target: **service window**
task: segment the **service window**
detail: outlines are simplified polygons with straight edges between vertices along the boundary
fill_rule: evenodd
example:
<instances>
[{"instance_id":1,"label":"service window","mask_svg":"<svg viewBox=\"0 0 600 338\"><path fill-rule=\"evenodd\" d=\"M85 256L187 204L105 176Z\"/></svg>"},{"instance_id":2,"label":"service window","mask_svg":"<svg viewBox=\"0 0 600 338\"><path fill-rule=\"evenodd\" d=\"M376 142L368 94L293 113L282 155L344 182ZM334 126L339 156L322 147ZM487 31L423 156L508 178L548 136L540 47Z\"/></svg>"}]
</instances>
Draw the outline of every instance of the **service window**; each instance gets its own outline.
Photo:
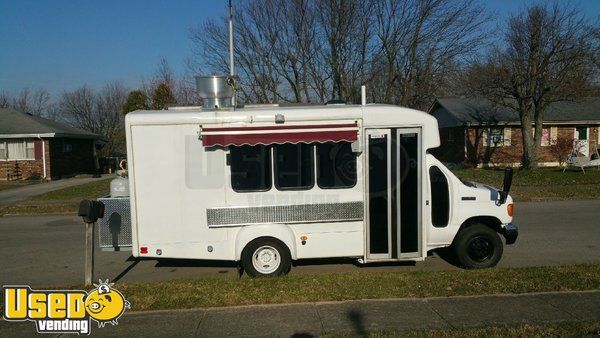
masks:
<instances>
[{"instance_id":1,"label":"service window","mask_svg":"<svg viewBox=\"0 0 600 338\"><path fill-rule=\"evenodd\" d=\"M447 178L437 166L432 166L429 170L431 189L431 204L432 222L434 227L447 227L449 220L449 190Z\"/></svg>"},{"instance_id":2,"label":"service window","mask_svg":"<svg viewBox=\"0 0 600 338\"><path fill-rule=\"evenodd\" d=\"M356 157L351 148L351 143L347 142L334 143L334 141L316 145L317 151L317 183L319 187L324 189L335 188L349 188L355 186L357 180Z\"/></svg>"},{"instance_id":3,"label":"service window","mask_svg":"<svg viewBox=\"0 0 600 338\"><path fill-rule=\"evenodd\" d=\"M278 190L304 190L311 189L314 185L313 149L312 145L302 144L279 144L274 147L275 167L274 165L275 175L275 184Z\"/></svg>"},{"instance_id":4,"label":"service window","mask_svg":"<svg viewBox=\"0 0 600 338\"><path fill-rule=\"evenodd\" d=\"M233 190L238 192L265 191L271 189L271 161L269 148L261 145L255 146L234 146L230 147L230 155L231 181Z\"/></svg>"}]
</instances>

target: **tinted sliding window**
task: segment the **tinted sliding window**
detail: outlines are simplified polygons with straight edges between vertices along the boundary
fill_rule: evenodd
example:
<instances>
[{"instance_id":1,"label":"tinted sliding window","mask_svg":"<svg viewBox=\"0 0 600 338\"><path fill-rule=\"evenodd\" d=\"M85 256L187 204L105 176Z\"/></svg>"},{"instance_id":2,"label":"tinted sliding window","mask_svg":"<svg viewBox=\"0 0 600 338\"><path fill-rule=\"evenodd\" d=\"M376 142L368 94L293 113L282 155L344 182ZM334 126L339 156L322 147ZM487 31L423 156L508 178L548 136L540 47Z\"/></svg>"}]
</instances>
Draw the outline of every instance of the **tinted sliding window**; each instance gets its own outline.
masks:
<instances>
[{"instance_id":1,"label":"tinted sliding window","mask_svg":"<svg viewBox=\"0 0 600 338\"><path fill-rule=\"evenodd\" d=\"M356 155L352 152L351 143L347 142L334 143L334 141L322 144L317 144L317 182L319 187L324 188L346 188L353 187L356 183L357 179L356 168Z\"/></svg>"},{"instance_id":2,"label":"tinted sliding window","mask_svg":"<svg viewBox=\"0 0 600 338\"><path fill-rule=\"evenodd\" d=\"M302 144L279 144L274 146L275 164L275 184L278 189L283 190L302 190L312 188L314 184L313 151L312 145Z\"/></svg>"},{"instance_id":3,"label":"tinted sliding window","mask_svg":"<svg viewBox=\"0 0 600 338\"><path fill-rule=\"evenodd\" d=\"M431 186L431 198L432 222L435 227L445 227L448 225L449 217L449 190L447 178L437 166L432 166L429 171Z\"/></svg>"},{"instance_id":4,"label":"tinted sliding window","mask_svg":"<svg viewBox=\"0 0 600 338\"><path fill-rule=\"evenodd\" d=\"M248 146L234 146L230 147L230 159L232 187L234 191L242 192L249 191L263 191L271 189L271 161L269 148L261 145L255 146Z\"/></svg>"}]
</instances>

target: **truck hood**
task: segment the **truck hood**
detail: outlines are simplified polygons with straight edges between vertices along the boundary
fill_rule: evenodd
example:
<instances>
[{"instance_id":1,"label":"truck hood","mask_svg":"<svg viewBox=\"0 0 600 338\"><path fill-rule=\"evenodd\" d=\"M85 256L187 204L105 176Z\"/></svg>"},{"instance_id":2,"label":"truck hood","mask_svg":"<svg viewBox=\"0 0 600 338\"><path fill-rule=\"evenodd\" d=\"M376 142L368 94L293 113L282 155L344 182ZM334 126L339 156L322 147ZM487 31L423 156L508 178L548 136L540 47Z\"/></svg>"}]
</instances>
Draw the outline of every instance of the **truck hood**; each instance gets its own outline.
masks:
<instances>
[{"instance_id":1,"label":"truck hood","mask_svg":"<svg viewBox=\"0 0 600 338\"><path fill-rule=\"evenodd\" d=\"M485 195L489 196L490 200L495 201L497 201L499 197L498 188L493 187L477 182L467 181L465 180L461 180L465 185L474 190L478 192L476 193L481 196L481 195L485 194Z\"/></svg>"}]
</instances>

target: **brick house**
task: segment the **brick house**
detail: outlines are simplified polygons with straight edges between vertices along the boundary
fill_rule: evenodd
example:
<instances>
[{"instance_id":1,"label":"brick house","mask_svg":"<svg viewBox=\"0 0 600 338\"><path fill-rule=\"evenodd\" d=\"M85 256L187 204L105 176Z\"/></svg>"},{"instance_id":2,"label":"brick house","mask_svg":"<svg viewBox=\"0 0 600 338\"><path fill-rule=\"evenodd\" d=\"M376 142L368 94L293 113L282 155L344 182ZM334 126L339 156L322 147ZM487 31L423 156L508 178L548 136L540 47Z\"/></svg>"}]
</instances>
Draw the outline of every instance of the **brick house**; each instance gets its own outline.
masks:
<instances>
[{"instance_id":1,"label":"brick house","mask_svg":"<svg viewBox=\"0 0 600 338\"><path fill-rule=\"evenodd\" d=\"M440 129L441 146L433 151L434 156L447 163L474 165L482 167L498 165L519 165L522 157L522 135L518 113L507 109L495 107L488 100L473 98L440 98L435 101L428 112L437 118ZM590 98L577 102L558 102L550 105L546 111L541 143L539 165L544 166L559 166L575 148L580 155L595 157L600 141L600 98Z\"/></svg>"},{"instance_id":2,"label":"brick house","mask_svg":"<svg viewBox=\"0 0 600 338\"><path fill-rule=\"evenodd\" d=\"M86 131L43 118L30 115L8 108L0 108L0 180L6 180L36 178L54 179L71 176L82 173L94 173L96 166L95 154L103 142L100 136Z\"/></svg>"}]
</instances>

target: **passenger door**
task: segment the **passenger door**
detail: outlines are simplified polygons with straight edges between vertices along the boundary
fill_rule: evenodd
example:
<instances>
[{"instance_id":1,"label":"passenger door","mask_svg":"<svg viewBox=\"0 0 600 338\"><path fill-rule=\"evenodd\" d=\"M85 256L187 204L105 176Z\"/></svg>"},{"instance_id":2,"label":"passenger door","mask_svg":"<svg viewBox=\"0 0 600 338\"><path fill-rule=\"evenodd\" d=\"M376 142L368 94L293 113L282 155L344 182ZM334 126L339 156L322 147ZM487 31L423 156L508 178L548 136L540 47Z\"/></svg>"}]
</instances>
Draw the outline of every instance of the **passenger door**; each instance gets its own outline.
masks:
<instances>
[{"instance_id":1,"label":"passenger door","mask_svg":"<svg viewBox=\"0 0 600 338\"><path fill-rule=\"evenodd\" d=\"M422 217L421 210L421 170L422 166L421 141L421 128L387 128L385 129L366 129L366 188L365 192L366 210L366 256L368 260L414 258L421 256Z\"/></svg>"}]
</instances>

